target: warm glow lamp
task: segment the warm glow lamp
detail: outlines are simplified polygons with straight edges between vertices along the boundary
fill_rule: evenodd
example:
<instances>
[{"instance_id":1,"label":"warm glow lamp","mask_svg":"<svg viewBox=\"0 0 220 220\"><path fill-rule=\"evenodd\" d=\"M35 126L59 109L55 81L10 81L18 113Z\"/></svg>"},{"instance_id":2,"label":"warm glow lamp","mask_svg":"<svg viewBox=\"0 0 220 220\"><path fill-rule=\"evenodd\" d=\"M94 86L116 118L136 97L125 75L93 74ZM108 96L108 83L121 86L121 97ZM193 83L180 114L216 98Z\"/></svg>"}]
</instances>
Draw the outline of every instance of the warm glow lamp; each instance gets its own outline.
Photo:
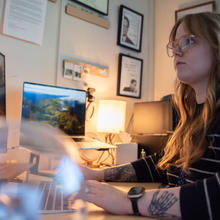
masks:
<instances>
[{"instance_id":1,"label":"warm glow lamp","mask_svg":"<svg viewBox=\"0 0 220 220\"><path fill-rule=\"evenodd\" d=\"M100 100L99 103L98 119L97 126L97 130L98 132L113 133L118 133L125 130L125 119L126 107L126 103L125 101L113 100Z\"/></svg>"}]
</instances>

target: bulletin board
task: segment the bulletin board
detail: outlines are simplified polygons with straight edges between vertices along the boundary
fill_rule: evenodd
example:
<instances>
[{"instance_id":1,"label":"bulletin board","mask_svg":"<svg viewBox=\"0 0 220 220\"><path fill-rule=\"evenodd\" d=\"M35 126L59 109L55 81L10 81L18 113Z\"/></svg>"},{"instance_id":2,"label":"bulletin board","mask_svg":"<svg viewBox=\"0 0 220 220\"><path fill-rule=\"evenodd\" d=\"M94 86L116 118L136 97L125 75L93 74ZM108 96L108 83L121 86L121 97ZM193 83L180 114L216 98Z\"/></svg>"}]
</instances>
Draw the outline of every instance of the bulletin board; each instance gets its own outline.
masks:
<instances>
[{"instance_id":1,"label":"bulletin board","mask_svg":"<svg viewBox=\"0 0 220 220\"><path fill-rule=\"evenodd\" d=\"M65 59L63 62L63 70L64 78L70 79L73 80L81 80L83 76L83 75L90 74L91 74L102 77L108 77L109 73L108 67L103 67L86 63L84 62L78 62L74 60L69 60Z\"/></svg>"}]
</instances>

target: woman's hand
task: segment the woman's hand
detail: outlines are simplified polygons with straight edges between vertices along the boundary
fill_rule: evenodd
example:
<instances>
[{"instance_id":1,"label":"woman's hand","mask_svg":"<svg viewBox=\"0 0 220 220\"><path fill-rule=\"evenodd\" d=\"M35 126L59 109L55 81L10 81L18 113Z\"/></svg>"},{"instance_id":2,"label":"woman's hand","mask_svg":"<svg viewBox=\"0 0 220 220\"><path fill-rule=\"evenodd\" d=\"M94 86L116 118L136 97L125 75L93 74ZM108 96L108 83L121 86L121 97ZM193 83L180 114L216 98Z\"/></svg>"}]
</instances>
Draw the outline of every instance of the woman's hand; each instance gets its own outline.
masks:
<instances>
[{"instance_id":1,"label":"woman's hand","mask_svg":"<svg viewBox=\"0 0 220 220\"><path fill-rule=\"evenodd\" d=\"M127 193L121 191L113 187L108 184L90 180L85 182L78 195L77 194L77 199L80 198L84 200L95 204L96 205L113 214L122 215L132 215L133 213L131 202L127 196ZM138 203L139 212L144 216L169 219L181 219L180 204L179 197L179 193L180 187L173 187L175 188L163 189L159 189L147 190L143 196L138 200L137 205Z\"/></svg>"},{"instance_id":2,"label":"woman's hand","mask_svg":"<svg viewBox=\"0 0 220 220\"><path fill-rule=\"evenodd\" d=\"M130 200L128 198L126 193L119 190L113 187L108 184L90 180L91 181L86 181L79 194L79 197L100 207L113 214L124 215L132 214L132 208Z\"/></svg>"},{"instance_id":3,"label":"woman's hand","mask_svg":"<svg viewBox=\"0 0 220 220\"><path fill-rule=\"evenodd\" d=\"M97 170L89 168L85 166L81 165L80 168L83 175L86 180L95 180L100 181L104 180L104 170Z\"/></svg>"}]
</instances>

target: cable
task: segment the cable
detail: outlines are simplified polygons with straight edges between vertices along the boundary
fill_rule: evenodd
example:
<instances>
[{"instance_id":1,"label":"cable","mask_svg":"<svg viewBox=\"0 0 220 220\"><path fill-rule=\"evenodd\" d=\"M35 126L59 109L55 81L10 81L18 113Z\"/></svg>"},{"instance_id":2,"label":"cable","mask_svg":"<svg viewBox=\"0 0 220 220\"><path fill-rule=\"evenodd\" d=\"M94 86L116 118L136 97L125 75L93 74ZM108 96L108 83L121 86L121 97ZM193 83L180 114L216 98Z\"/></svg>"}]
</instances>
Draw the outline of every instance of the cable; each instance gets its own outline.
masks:
<instances>
[{"instance_id":1,"label":"cable","mask_svg":"<svg viewBox=\"0 0 220 220\"><path fill-rule=\"evenodd\" d=\"M93 102L94 104L95 98L93 94L95 92L95 88L89 88L91 87L87 88L87 99L88 103L86 108L86 112L88 112L90 107ZM95 110L95 106L93 103L92 110L92 111L89 117L85 119L87 120L87 121L91 119L93 117Z\"/></svg>"},{"instance_id":2,"label":"cable","mask_svg":"<svg viewBox=\"0 0 220 220\"><path fill-rule=\"evenodd\" d=\"M105 152L106 151L102 151L102 152L97 161L97 165L98 164Z\"/></svg>"},{"instance_id":3,"label":"cable","mask_svg":"<svg viewBox=\"0 0 220 220\"><path fill-rule=\"evenodd\" d=\"M93 117L95 110L94 104L92 107L92 111L88 119L86 116L86 120L88 121ZM92 102L89 102L86 108L86 111L87 113Z\"/></svg>"}]
</instances>

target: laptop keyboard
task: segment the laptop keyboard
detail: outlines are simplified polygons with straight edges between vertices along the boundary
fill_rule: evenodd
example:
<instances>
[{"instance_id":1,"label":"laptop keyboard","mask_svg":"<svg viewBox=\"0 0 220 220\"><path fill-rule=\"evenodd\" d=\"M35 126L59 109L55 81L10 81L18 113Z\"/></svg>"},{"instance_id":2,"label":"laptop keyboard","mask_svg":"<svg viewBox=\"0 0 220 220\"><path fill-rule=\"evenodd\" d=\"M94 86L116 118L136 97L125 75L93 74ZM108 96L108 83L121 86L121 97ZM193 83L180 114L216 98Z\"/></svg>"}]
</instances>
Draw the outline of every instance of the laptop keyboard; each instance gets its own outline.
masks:
<instances>
[{"instance_id":1,"label":"laptop keyboard","mask_svg":"<svg viewBox=\"0 0 220 220\"><path fill-rule=\"evenodd\" d=\"M72 138L76 143L79 148L83 150L88 150L92 149L99 150L105 150L112 149L116 148L116 146L102 142L98 140L92 138L84 137L72 137Z\"/></svg>"},{"instance_id":2,"label":"laptop keyboard","mask_svg":"<svg viewBox=\"0 0 220 220\"><path fill-rule=\"evenodd\" d=\"M40 195L42 202L41 212L44 213L48 213L67 212L74 212L74 210L71 206L71 201L70 197L65 196L62 191L61 187L54 182L44 181L40 181L38 186L37 187L40 192ZM34 184L36 188L36 183Z\"/></svg>"}]
</instances>

